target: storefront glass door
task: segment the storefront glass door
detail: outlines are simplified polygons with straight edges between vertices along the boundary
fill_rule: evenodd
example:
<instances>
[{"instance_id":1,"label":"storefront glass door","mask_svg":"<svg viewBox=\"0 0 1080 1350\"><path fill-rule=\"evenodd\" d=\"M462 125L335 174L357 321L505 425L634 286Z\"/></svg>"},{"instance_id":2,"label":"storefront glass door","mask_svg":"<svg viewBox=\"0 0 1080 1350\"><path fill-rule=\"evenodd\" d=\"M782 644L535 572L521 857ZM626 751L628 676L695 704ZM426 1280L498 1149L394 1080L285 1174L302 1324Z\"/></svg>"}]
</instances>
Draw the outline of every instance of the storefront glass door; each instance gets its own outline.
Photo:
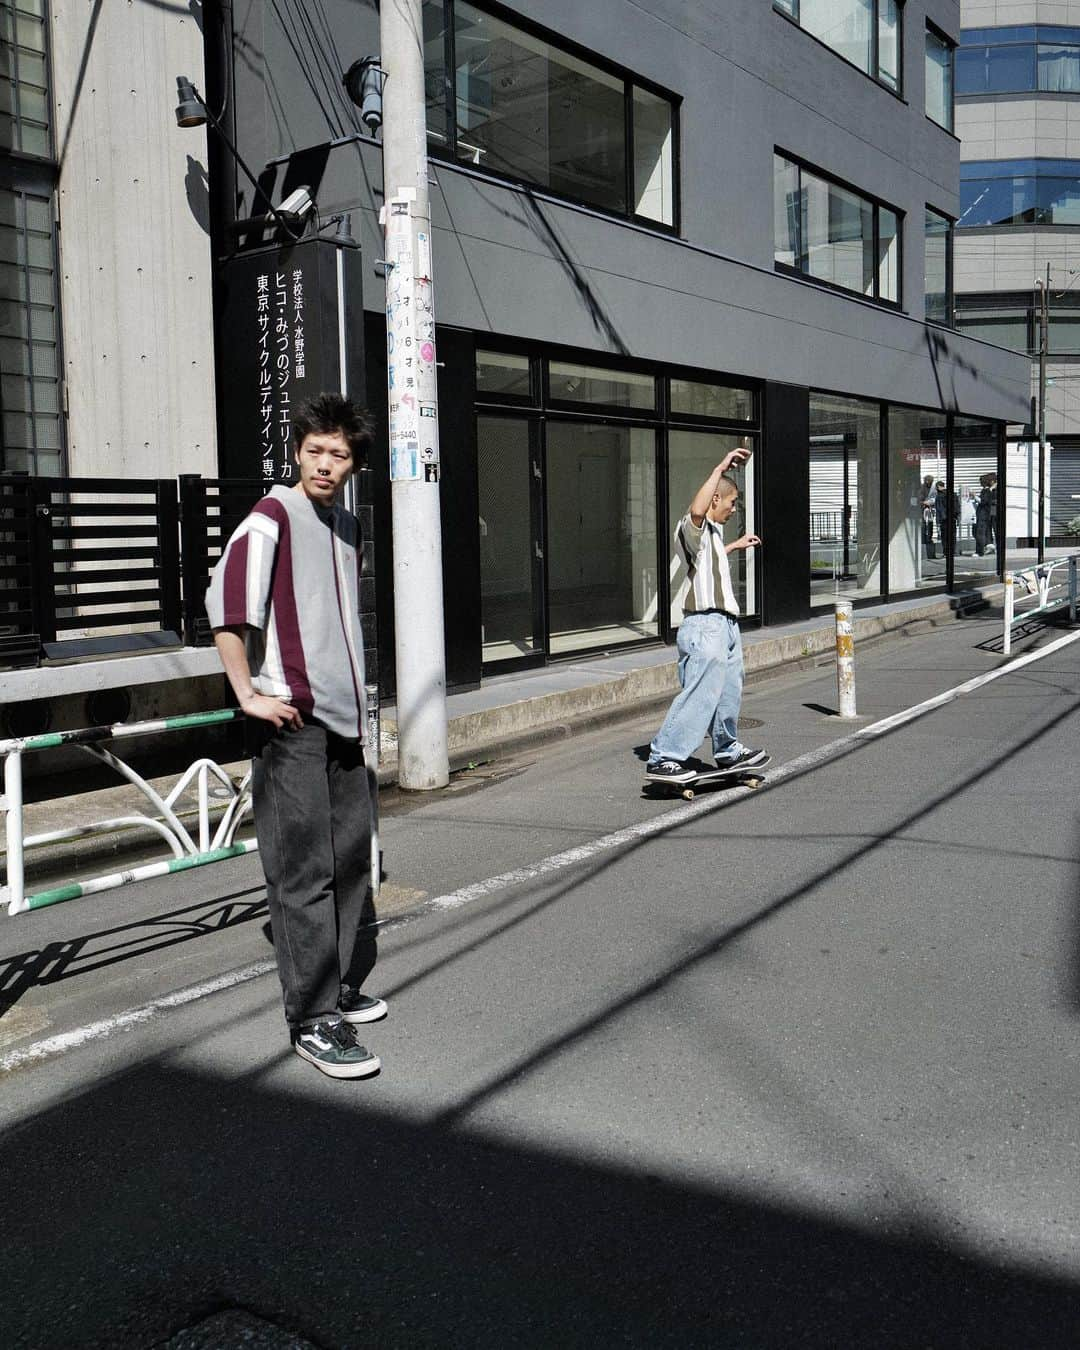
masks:
<instances>
[{"instance_id":1,"label":"storefront glass door","mask_svg":"<svg viewBox=\"0 0 1080 1350\"><path fill-rule=\"evenodd\" d=\"M477 420L482 642L484 663L543 655L545 648L544 632L541 475L538 424L528 418L483 413Z\"/></svg>"}]
</instances>

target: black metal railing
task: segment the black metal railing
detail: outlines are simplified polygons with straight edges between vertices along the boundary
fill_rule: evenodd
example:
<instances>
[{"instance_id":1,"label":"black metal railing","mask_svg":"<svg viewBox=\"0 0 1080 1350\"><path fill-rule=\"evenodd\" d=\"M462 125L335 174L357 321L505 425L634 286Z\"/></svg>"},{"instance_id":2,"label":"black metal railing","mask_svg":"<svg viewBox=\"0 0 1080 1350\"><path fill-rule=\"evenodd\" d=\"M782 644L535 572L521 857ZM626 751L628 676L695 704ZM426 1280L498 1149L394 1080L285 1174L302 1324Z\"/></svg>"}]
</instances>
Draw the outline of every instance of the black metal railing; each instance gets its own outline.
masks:
<instances>
[{"instance_id":1,"label":"black metal railing","mask_svg":"<svg viewBox=\"0 0 1080 1350\"><path fill-rule=\"evenodd\" d=\"M208 645L212 640L204 602L211 572L232 532L268 488L261 479L207 479L187 474L177 480L72 479L0 474L0 668L38 665L43 657L89 656L166 645ZM358 514L364 543L360 606L368 681L377 679L373 518L369 472L357 477Z\"/></svg>"}]
</instances>

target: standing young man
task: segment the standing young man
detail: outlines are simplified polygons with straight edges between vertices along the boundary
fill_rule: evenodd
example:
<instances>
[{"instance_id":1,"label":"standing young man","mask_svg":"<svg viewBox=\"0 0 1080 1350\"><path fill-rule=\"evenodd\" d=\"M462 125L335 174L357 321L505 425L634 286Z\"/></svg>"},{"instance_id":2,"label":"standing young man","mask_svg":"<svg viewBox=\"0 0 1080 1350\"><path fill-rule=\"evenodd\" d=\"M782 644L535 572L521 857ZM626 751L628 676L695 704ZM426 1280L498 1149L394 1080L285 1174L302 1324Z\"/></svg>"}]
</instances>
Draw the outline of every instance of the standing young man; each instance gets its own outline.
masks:
<instances>
[{"instance_id":1,"label":"standing young man","mask_svg":"<svg viewBox=\"0 0 1080 1350\"><path fill-rule=\"evenodd\" d=\"M371 826L369 789L363 749L366 725L365 688L358 587L362 550L357 519L338 503L347 479L363 460L373 433L368 415L339 394L322 394L300 408L291 425L299 481L294 487L274 486L232 535L214 571L205 603L218 652L236 697L254 732L253 801L256 832L266 880L272 931L287 1020L296 1052L333 1078L358 1078L378 1072L380 1059L357 1042L351 1026L386 1016L386 1004L359 991L374 962L374 941L361 931L369 912Z\"/></svg>"},{"instance_id":2,"label":"standing young man","mask_svg":"<svg viewBox=\"0 0 1080 1350\"><path fill-rule=\"evenodd\" d=\"M738 609L727 555L761 545L759 536L747 533L725 546L722 529L736 508L739 486L725 474L732 466L747 463L752 451L742 446L726 455L700 487L676 530L675 541L688 569L690 585L677 638L680 690L651 746L646 778L651 781L673 783L689 782L698 772L687 763L706 734L710 733L714 759L718 768L751 768L768 763L768 753L743 746L736 736L743 678L743 663Z\"/></svg>"}]
</instances>

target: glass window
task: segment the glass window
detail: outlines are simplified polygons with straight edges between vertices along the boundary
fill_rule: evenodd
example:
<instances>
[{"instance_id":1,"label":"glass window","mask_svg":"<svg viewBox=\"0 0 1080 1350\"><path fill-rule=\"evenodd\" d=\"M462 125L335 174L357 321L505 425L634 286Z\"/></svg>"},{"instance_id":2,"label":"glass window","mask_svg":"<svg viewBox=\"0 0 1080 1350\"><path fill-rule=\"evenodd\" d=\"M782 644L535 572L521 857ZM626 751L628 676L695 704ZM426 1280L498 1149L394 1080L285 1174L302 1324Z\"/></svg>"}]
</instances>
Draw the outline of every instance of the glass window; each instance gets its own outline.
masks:
<instances>
[{"instance_id":1,"label":"glass window","mask_svg":"<svg viewBox=\"0 0 1080 1350\"><path fill-rule=\"evenodd\" d=\"M958 94L970 95L1031 90L1035 89L1035 48L1032 44L1000 47L991 46L963 47L955 53L955 68L956 90Z\"/></svg>"},{"instance_id":2,"label":"glass window","mask_svg":"<svg viewBox=\"0 0 1080 1350\"><path fill-rule=\"evenodd\" d=\"M859 597L881 595L880 464L880 405L875 402L811 393L809 422L811 605L832 603L838 596Z\"/></svg>"},{"instance_id":3,"label":"glass window","mask_svg":"<svg viewBox=\"0 0 1080 1350\"><path fill-rule=\"evenodd\" d=\"M669 433L668 512L668 541L672 542L677 525L687 511L697 491L728 452L749 441L743 434L725 434L672 428ZM728 554L736 600L743 615L757 611L757 550L749 549ZM727 542L756 529L753 471L738 467L728 473L739 484L740 494L736 509L724 530ZM683 618L683 607L689 581L678 551L671 547L671 585L670 628L677 628Z\"/></svg>"},{"instance_id":4,"label":"glass window","mask_svg":"<svg viewBox=\"0 0 1080 1350\"><path fill-rule=\"evenodd\" d=\"M900 84L901 18L901 0L773 0L774 7L792 18L817 39L861 70L898 92Z\"/></svg>"},{"instance_id":5,"label":"glass window","mask_svg":"<svg viewBox=\"0 0 1080 1350\"><path fill-rule=\"evenodd\" d=\"M670 381L670 410L673 415L680 414L721 420L753 421L755 415L754 396L751 390L736 387L693 381L672 377Z\"/></svg>"},{"instance_id":6,"label":"glass window","mask_svg":"<svg viewBox=\"0 0 1080 1350\"><path fill-rule=\"evenodd\" d=\"M548 538L547 561L550 645L551 654L580 651L659 635L656 518L656 431L584 422L548 420L546 472Z\"/></svg>"},{"instance_id":7,"label":"glass window","mask_svg":"<svg viewBox=\"0 0 1080 1350\"><path fill-rule=\"evenodd\" d=\"M1048 317L1048 351L1051 357L1059 355L1075 356L1080 354L1080 312L1063 313L1051 311Z\"/></svg>"},{"instance_id":8,"label":"glass window","mask_svg":"<svg viewBox=\"0 0 1080 1350\"><path fill-rule=\"evenodd\" d=\"M654 377L647 375L553 361L549 365L550 398L555 401L586 403L630 410L653 410L656 402Z\"/></svg>"},{"instance_id":9,"label":"glass window","mask_svg":"<svg viewBox=\"0 0 1080 1350\"><path fill-rule=\"evenodd\" d=\"M958 223L965 227L1008 224L1070 225L1080 224L1080 161L1044 159L967 162L961 165L961 215Z\"/></svg>"},{"instance_id":10,"label":"glass window","mask_svg":"<svg viewBox=\"0 0 1080 1350\"><path fill-rule=\"evenodd\" d=\"M928 27L926 31L925 60L926 80L925 107L926 115L950 132L953 128L953 44Z\"/></svg>"},{"instance_id":11,"label":"glass window","mask_svg":"<svg viewBox=\"0 0 1080 1350\"><path fill-rule=\"evenodd\" d=\"M517 398L530 398L532 394L531 384L530 361L527 356L478 350L476 356L477 397L492 396L509 396Z\"/></svg>"},{"instance_id":12,"label":"glass window","mask_svg":"<svg viewBox=\"0 0 1080 1350\"><path fill-rule=\"evenodd\" d=\"M1028 313L1026 309L1001 308L958 311L956 318L956 326L963 334L1026 354L1031 352Z\"/></svg>"},{"instance_id":13,"label":"glass window","mask_svg":"<svg viewBox=\"0 0 1080 1350\"><path fill-rule=\"evenodd\" d=\"M636 87L632 90L634 177L634 213L669 225L674 223L673 109L669 100Z\"/></svg>"},{"instance_id":14,"label":"glass window","mask_svg":"<svg viewBox=\"0 0 1080 1350\"><path fill-rule=\"evenodd\" d=\"M925 315L928 320L948 325L952 320L952 224L948 218L927 207L925 213Z\"/></svg>"},{"instance_id":15,"label":"glass window","mask_svg":"<svg viewBox=\"0 0 1080 1350\"><path fill-rule=\"evenodd\" d=\"M895 211L777 155L774 159L774 193L775 263L792 267L814 278L862 295L900 303L900 218Z\"/></svg>"},{"instance_id":16,"label":"glass window","mask_svg":"<svg viewBox=\"0 0 1080 1350\"><path fill-rule=\"evenodd\" d=\"M956 415L953 419L952 442L954 504L954 580L982 577L992 579L998 571L995 548L998 453L998 423Z\"/></svg>"},{"instance_id":17,"label":"glass window","mask_svg":"<svg viewBox=\"0 0 1080 1350\"><path fill-rule=\"evenodd\" d=\"M945 414L940 411L890 407L888 413L888 451L887 470L889 586L892 593L921 589L943 589L946 583L947 513L947 443Z\"/></svg>"},{"instance_id":18,"label":"glass window","mask_svg":"<svg viewBox=\"0 0 1080 1350\"><path fill-rule=\"evenodd\" d=\"M1040 91L1067 93L1080 93L1080 46L1073 45L1040 43L1037 50L1038 73L1038 87Z\"/></svg>"},{"instance_id":19,"label":"glass window","mask_svg":"<svg viewBox=\"0 0 1080 1350\"><path fill-rule=\"evenodd\" d=\"M425 79L428 131L433 146L482 169L537 185L558 194L604 210L672 226L676 225L675 114L673 101L561 49L556 40L548 40L463 0L426 0L423 8ZM452 33L452 112L447 117L446 26Z\"/></svg>"},{"instance_id":20,"label":"glass window","mask_svg":"<svg viewBox=\"0 0 1080 1350\"><path fill-rule=\"evenodd\" d=\"M481 590L482 659L486 662L520 658L542 650L542 600L538 591L533 537L539 534L533 490L534 479L530 421L526 418L483 414L477 417L478 482Z\"/></svg>"}]
</instances>

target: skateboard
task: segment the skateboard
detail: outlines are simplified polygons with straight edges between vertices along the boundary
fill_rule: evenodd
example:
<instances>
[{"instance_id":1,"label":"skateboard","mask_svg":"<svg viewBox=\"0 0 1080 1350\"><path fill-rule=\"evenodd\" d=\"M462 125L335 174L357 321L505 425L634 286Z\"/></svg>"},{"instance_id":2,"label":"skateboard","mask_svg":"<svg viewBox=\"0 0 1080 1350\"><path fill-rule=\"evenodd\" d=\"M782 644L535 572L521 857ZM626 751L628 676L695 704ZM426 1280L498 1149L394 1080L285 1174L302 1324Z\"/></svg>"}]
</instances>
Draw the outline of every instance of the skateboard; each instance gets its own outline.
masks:
<instances>
[{"instance_id":1,"label":"skateboard","mask_svg":"<svg viewBox=\"0 0 1080 1350\"><path fill-rule=\"evenodd\" d=\"M680 796L687 801L692 801L697 792L719 787L745 786L756 790L765 780L763 769L770 762L767 758L763 763L751 767L719 768L704 766L693 778L681 783L646 780L642 790L645 797L667 797Z\"/></svg>"}]
</instances>

